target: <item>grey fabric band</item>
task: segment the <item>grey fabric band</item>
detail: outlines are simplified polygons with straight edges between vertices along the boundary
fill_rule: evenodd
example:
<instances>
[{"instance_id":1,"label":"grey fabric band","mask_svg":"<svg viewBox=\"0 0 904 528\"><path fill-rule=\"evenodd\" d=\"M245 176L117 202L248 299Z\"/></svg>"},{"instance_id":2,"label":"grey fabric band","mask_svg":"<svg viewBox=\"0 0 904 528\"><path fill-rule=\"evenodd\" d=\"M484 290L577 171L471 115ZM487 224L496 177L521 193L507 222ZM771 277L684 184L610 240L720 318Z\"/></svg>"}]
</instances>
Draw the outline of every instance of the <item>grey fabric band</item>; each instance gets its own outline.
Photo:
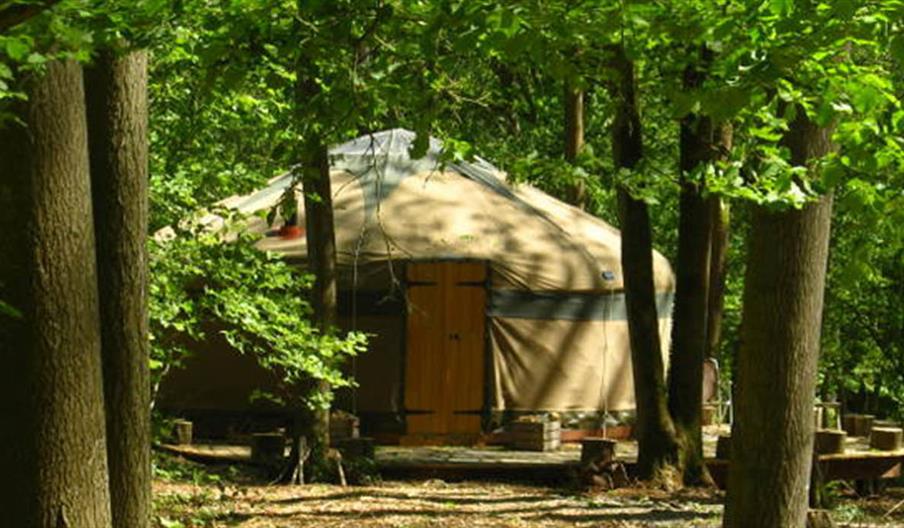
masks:
<instances>
[{"instance_id":1,"label":"grey fabric band","mask_svg":"<svg viewBox=\"0 0 904 528\"><path fill-rule=\"evenodd\" d=\"M487 308L489 316L494 317L547 320L598 321L623 321L627 319L625 297L624 293L582 293L560 292L537 292L510 290L491 290ZM673 292L658 292L657 297L657 310L660 318L666 318L671 316Z\"/></svg>"}]
</instances>

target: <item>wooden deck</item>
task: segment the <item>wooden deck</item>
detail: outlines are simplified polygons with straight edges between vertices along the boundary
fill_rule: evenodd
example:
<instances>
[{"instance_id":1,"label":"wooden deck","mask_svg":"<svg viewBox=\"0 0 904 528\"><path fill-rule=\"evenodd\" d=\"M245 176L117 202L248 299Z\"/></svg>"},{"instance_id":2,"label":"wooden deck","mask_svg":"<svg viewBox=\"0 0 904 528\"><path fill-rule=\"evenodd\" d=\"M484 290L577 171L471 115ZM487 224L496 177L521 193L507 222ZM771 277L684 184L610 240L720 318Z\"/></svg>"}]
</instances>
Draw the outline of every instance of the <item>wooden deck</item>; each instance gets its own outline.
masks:
<instances>
[{"instance_id":1,"label":"wooden deck","mask_svg":"<svg viewBox=\"0 0 904 528\"><path fill-rule=\"evenodd\" d=\"M491 479L560 481L570 478L578 466L580 455L580 444L568 443L558 450L547 452L515 451L497 446L482 447L380 446L376 447L376 462L385 478ZM866 438L850 438L845 442L846 454L822 455L818 458L824 480L858 480L896 478L901 476L904 463L904 450L891 452L870 450ZM201 462L250 463L250 447L241 445L196 444L187 446L163 445L159 449ZM704 454L714 479L721 485L726 481L728 461L714 458L718 430L710 430L704 437ZM632 441L620 441L616 448L616 457L630 469L636 463L637 443Z\"/></svg>"}]
</instances>

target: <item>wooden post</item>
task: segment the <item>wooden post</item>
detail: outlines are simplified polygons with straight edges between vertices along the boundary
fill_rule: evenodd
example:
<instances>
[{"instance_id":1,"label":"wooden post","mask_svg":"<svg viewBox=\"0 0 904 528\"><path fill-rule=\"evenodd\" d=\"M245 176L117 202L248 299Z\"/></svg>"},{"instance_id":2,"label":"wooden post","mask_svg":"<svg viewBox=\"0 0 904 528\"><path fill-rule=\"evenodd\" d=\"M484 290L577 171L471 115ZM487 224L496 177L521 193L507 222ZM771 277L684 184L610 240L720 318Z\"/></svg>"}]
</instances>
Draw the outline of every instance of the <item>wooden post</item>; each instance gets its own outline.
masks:
<instances>
[{"instance_id":1,"label":"wooden post","mask_svg":"<svg viewBox=\"0 0 904 528\"><path fill-rule=\"evenodd\" d=\"M191 421L185 420L176 420L174 423L174 429L176 442L180 445L191 445L193 438L193 425Z\"/></svg>"}]
</instances>

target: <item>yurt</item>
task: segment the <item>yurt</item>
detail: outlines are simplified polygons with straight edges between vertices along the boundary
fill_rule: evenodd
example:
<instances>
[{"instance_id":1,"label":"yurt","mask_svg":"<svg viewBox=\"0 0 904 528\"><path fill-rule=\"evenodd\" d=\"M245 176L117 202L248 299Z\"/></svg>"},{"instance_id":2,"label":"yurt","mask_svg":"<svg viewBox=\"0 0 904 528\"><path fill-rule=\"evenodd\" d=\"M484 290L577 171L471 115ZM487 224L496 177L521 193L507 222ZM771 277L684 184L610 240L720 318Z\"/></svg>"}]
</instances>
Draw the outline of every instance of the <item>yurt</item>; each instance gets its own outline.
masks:
<instances>
[{"instance_id":1,"label":"yurt","mask_svg":"<svg viewBox=\"0 0 904 528\"><path fill-rule=\"evenodd\" d=\"M360 417L365 431L427 436L480 435L504 416L548 412L594 415L634 409L634 396L618 231L597 217L559 201L529 185L509 182L506 175L485 160L447 161L440 142L432 139L426 155L414 160L410 154L416 134L396 128L362 137L330 149L331 177L340 281L340 317L343 327L371 334L369 350L348 367L359 386L340 397L340 404ZM161 406L184 411L242 411L251 406L249 394L268 378L222 346L198 351L183 370L171 374L161 389ZM250 215L274 208L293 180L287 173L253 194L227 199L221 204ZM304 267L306 258L305 237L286 238L257 216L250 225L264 236L257 245ZM654 252L654 270L664 357L667 351L674 277L666 258ZM299 198L298 211L303 218L303 203Z\"/></svg>"}]
</instances>

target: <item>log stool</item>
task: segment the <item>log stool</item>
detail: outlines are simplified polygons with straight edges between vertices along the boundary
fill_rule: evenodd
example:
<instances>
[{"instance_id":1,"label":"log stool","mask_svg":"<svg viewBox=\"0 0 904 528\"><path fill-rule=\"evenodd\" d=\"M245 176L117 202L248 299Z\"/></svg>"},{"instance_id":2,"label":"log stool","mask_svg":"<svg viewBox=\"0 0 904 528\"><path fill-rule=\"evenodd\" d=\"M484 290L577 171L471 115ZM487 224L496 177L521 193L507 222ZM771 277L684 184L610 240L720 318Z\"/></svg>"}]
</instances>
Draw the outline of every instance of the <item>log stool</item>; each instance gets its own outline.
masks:
<instances>
[{"instance_id":1,"label":"log stool","mask_svg":"<svg viewBox=\"0 0 904 528\"><path fill-rule=\"evenodd\" d=\"M830 429L821 429L816 431L815 436L814 446L816 454L839 454L844 453L844 443L847 436L846 432L842 430Z\"/></svg>"},{"instance_id":2,"label":"log stool","mask_svg":"<svg viewBox=\"0 0 904 528\"><path fill-rule=\"evenodd\" d=\"M847 432L849 436L857 436L864 437L869 436L871 427L875 417L874 415L862 414L848 414L843 417L843 429Z\"/></svg>"},{"instance_id":3,"label":"log stool","mask_svg":"<svg viewBox=\"0 0 904 528\"><path fill-rule=\"evenodd\" d=\"M182 445L191 445L193 438L193 425L191 421L185 420L176 420L174 423L174 434L177 444Z\"/></svg>"},{"instance_id":4,"label":"log stool","mask_svg":"<svg viewBox=\"0 0 904 528\"><path fill-rule=\"evenodd\" d=\"M581 440L581 466L593 463L598 464L609 462L615 459L615 448L618 441L600 437L586 437Z\"/></svg>"},{"instance_id":5,"label":"log stool","mask_svg":"<svg viewBox=\"0 0 904 528\"><path fill-rule=\"evenodd\" d=\"M902 438L904 438L904 432L901 428L891 427L873 427L870 436L870 447L874 449L885 451L896 451L902 449Z\"/></svg>"},{"instance_id":6,"label":"log stool","mask_svg":"<svg viewBox=\"0 0 904 528\"><path fill-rule=\"evenodd\" d=\"M606 490L626 486L630 484L624 465L618 462L615 457L616 440L599 437L585 437L581 442L581 477L585 485Z\"/></svg>"}]
</instances>

